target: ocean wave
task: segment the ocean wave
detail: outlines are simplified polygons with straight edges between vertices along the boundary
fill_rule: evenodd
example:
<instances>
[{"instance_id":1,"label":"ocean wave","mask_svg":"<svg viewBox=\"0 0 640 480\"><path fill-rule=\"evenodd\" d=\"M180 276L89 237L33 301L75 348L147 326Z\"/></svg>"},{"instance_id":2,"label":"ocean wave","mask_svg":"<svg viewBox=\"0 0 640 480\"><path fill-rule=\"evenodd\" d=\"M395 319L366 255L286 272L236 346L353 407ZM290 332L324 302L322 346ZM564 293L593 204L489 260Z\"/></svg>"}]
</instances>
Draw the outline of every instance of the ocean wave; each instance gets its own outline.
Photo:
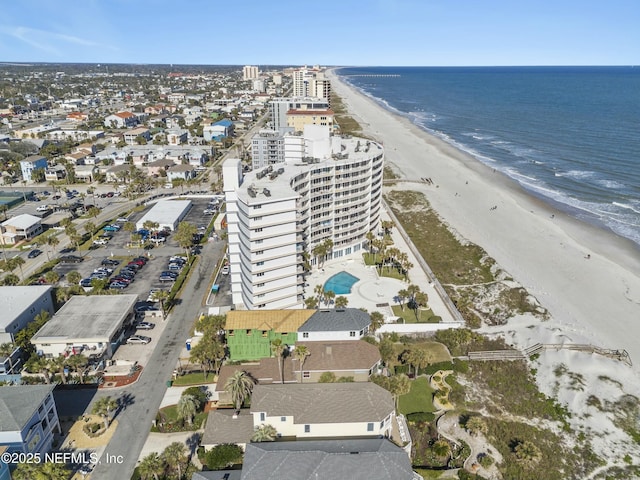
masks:
<instances>
[{"instance_id":1,"label":"ocean wave","mask_svg":"<svg viewBox=\"0 0 640 480\"><path fill-rule=\"evenodd\" d=\"M553 174L557 177L568 177L576 179L584 179L591 178L597 174L596 172L587 170L570 170L565 172L556 172Z\"/></svg>"},{"instance_id":2,"label":"ocean wave","mask_svg":"<svg viewBox=\"0 0 640 480\"><path fill-rule=\"evenodd\" d=\"M622 189L626 188L626 185L622 183L615 180L603 179L597 179L596 183L606 188L611 189Z\"/></svg>"},{"instance_id":3,"label":"ocean wave","mask_svg":"<svg viewBox=\"0 0 640 480\"><path fill-rule=\"evenodd\" d=\"M632 206L633 205L624 204L617 202L613 201L612 204L620 208L627 209L639 214L640 214L640 206L636 207Z\"/></svg>"}]
</instances>

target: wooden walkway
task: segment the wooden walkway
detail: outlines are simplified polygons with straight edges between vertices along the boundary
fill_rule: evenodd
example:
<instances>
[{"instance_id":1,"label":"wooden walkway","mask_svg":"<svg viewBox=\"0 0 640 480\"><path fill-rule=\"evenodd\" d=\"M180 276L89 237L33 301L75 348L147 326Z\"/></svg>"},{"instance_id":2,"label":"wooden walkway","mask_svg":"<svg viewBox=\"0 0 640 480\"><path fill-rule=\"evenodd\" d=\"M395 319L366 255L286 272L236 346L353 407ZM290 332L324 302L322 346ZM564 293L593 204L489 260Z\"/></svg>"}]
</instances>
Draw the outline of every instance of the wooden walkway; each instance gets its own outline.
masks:
<instances>
[{"instance_id":1,"label":"wooden walkway","mask_svg":"<svg viewBox=\"0 0 640 480\"><path fill-rule=\"evenodd\" d=\"M620 361L630 366L632 362L628 353L626 350L605 349L589 344L542 344L538 343L531 346L523 351L517 350L505 350L483 351L469 352L467 358L470 360L480 361L501 360L521 360L526 359L535 354L538 354L546 350L558 350L562 349L566 350L579 351L590 353L594 353Z\"/></svg>"}]
</instances>

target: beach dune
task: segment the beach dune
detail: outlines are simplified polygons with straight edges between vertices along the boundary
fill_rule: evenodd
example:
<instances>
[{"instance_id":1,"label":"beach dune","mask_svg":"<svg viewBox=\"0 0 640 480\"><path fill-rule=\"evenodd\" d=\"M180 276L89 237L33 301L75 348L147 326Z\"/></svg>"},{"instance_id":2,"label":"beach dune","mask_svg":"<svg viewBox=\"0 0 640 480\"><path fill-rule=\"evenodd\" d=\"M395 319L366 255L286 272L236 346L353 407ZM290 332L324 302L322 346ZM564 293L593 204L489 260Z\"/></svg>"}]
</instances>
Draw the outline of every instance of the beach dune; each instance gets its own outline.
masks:
<instances>
[{"instance_id":1,"label":"beach dune","mask_svg":"<svg viewBox=\"0 0 640 480\"><path fill-rule=\"evenodd\" d=\"M636 378L640 371L640 251L635 244L614 234L577 220L529 194L515 182L469 155L412 124L409 120L382 107L329 72L333 88L366 133L384 144L387 164L403 179L430 178L433 183L399 183L395 188L405 188L422 192L445 222L467 240L479 245L548 309L558 333L557 342L590 343L603 348L627 350L634 364L633 368Z\"/></svg>"}]
</instances>

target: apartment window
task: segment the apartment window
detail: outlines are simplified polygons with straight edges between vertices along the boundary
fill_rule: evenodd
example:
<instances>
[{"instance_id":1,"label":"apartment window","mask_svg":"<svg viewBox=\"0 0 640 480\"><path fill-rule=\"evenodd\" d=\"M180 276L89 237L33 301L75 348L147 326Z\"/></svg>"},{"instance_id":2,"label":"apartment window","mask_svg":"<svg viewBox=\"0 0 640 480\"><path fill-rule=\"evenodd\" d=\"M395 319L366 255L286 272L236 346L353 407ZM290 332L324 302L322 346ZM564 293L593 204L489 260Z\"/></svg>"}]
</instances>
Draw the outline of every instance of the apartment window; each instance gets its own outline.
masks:
<instances>
[{"instance_id":1,"label":"apartment window","mask_svg":"<svg viewBox=\"0 0 640 480\"><path fill-rule=\"evenodd\" d=\"M354 337L356 336L356 332L354 331L350 331L349 335L351 336L349 337Z\"/></svg>"},{"instance_id":2,"label":"apartment window","mask_svg":"<svg viewBox=\"0 0 640 480\"><path fill-rule=\"evenodd\" d=\"M286 422L286 417L284 416L282 416L280 420L282 421L280 422Z\"/></svg>"},{"instance_id":3,"label":"apartment window","mask_svg":"<svg viewBox=\"0 0 640 480\"><path fill-rule=\"evenodd\" d=\"M262 220L262 217L260 216L256 217L253 218L254 221L258 221Z\"/></svg>"},{"instance_id":4,"label":"apartment window","mask_svg":"<svg viewBox=\"0 0 640 480\"><path fill-rule=\"evenodd\" d=\"M260 283L256 285L257 288L262 287L264 287L265 284L264 283Z\"/></svg>"},{"instance_id":5,"label":"apartment window","mask_svg":"<svg viewBox=\"0 0 640 480\"><path fill-rule=\"evenodd\" d=\"M261 272L256 274L258 275L256 276L260 277L264 276L265 273L263 272Z\"/></svg>"},{"instance_id":6,"label":"apartment window","mask_svg":"<svg viewBox=\"0 0 640 480\"><path fill-rule=\"evenodd\" d=\"M266 306L266 304L260 304L256 307L259 308L265 308Z\"/></svg>"},{"instance_id":7,"label":"apartment window","mask_svg":"<svg viewBox=\"0 0 640 480\"><path fill-rule=\"evenodd\" d=\"M256 243L254 244L259 244L263 243L263 239L259 239L254 241Z\"/></svg>"},{"instance_id":8,"label":"apartment window","mask_svg":"<svg viewBox=\"0 0 640 480\"><path fill-rule=\"evenodd\" d=\"M266 414L264 412L260 412L260 421L263 422L266 420Z\"/></svg>"},{"instance_id":9,"label":"apartment window","mask_svg":"<svg viewBox=\"0 0 640 480\"><path fill-rule=\"evenodd\" d=\"M246 335L249 336L252 334L252 330L251 329L247 329L246 331Z\"/></svg>"},{"instance_id":10,"label":"apartment window","mask_svg":"<svg viewBox=\"0 0 640 480\"><path fill-rule=\"evenodd\" d=\"M310 433L310 425L308 424L307 423L304 427L304 432L306 433Z\"/></svg>"},{"instance_id":11,"label":"apartment window","mask_svg":"<svg viewBox=\"0 0 640 480\"><path fill-rule=\"evenodd\" d=\"M308 378L306 379L310 378L310 372L306 371L304 371L303 374L303 378Z\"/></svg>"},{"instance_id":12,"label":"apartment window","mask_svg":"<svg viewBox=\"0 0 640 480\"><path fill-rule=\"evenodd\" d=\"M367 426L367 431L369 432L373 432L374 428L374 424L372 423L368 423Z\"/></svg>"},{"instance_id":13,"label":"apartment window","mask_svg":"<svg viewBox=\"0 0 640 480\"><path fill-rule=\"evenodd\" d=\"M303 338L307 338L309 337L309 333L307 332L303 332Z\"/></svg>"},{"instance_id":14,"label":"apartment window","mask_svg":"<svg viewBox=\"0 0 640 480\"><path fill-rule=\"evenodd\" d=\"M263 228L257 228L253 230L256 232L262 232Z\"/></svg>"},{"instance_id":15,"label":"apartment window","mask_svg":"<svg viewBox=\"0 0 640 480\"><path fill-rule=\"evenodd\" d=\"M364 333L364 329L359 332L359 336L362 336Z\"/></svg>"},{"instance_id":16,"label":"apartment window","mask_svg":"<svg viewBox=\"0 0 640 480\"><path fill-rule=\"evenodd\" d=\"M256 266L263 266L265 262L263 261L259 261L261 262L257 262Z\"/></svg>"},{"instance_id":17,"label":"apartment window","mask_svg":"<svg viewBox=\"0 0 640 480\"><path fill-rule=\"evenodd\" d=\"M262 337L267 337L268 333L267 331L263 330L262 333Z\"/></svg>"},{"instance_id":18,"label":"apartment window","mask_svg":"<svg viewBox=\"0 0 640 480\"><path fill-rule=\"evenodd\" d=\"M256 250L255 255L260 255L264 253L264 251L257 251Z\"/></svg>"},{"instance_id":19,"label":"apartment window","mask_svg":"<svg viewBox=\"0 0 640 480\"><path fill-rule=\"evenodd\" d=\"M255 209L259 209L262 208L262 205L254 205L253 207L254 211Z\"/></svg>"}]
</instances>

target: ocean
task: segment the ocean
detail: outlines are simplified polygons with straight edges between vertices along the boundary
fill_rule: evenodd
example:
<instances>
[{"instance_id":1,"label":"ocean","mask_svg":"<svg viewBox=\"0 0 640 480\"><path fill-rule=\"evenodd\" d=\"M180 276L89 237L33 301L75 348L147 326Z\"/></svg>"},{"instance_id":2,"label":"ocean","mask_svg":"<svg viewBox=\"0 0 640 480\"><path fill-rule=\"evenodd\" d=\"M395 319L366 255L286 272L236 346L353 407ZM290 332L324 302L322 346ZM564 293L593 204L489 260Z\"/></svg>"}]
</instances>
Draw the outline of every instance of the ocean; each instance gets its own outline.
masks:
<instances>
[{"instance_id":1,"label":"ocean","mask_svg":"<svg viewBox=\"0 0 640 480\"><path fill-rule=\"evenodd\" d=\"M359 67L336 69L336 75L393 112L406 116L416 125L469 153L485 164L506 174L532 194L582 220L610 230L640 245L640 67Z\"/></svg>"}]
</instances>

